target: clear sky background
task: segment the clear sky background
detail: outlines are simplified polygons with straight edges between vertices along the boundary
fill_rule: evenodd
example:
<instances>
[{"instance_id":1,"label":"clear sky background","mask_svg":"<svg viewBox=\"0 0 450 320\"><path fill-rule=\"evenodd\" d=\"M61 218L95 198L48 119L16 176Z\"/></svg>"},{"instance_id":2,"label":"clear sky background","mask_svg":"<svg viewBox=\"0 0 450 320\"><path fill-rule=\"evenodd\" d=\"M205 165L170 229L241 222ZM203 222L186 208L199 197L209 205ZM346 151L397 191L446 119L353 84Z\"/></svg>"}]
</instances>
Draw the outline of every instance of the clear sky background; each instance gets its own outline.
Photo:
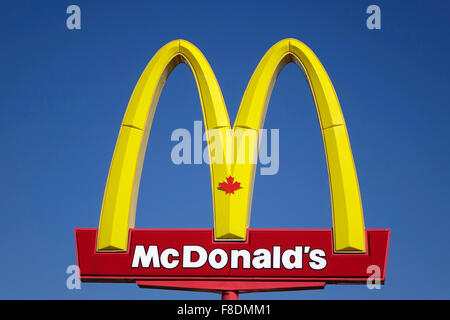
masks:
<instances>
[{"instance_id":1,"label":"clear sky background","mask_svg":"<svg viewBox=\"0 0 450 320\"><path fill-rule=\"evenodd\" d=\"M142 71L155 52L168 41L182 38L194 43L208 59L219 82L233 124L245 88L258 62L271 45L284 38L295 37L313 49L325 67L336 89L347 124L359 180L367 228L391 228L391 237L386 283L381 290L369 290L363 285L328 285L325 290L250 294L241 295L241 299L450 299L449 215L450 181L449 160L450 117L449 98L449 3L444 1L163 1L59 1L2 1L0 25L0 145L0 299L218 299L217 294L140 289L134 284L105 284L83 283L80 290L67 290L65 268L75 263L74 227L98 227L104 187L121 122L132 91ZM256 176L251 221L251 228L331 228L331 208L325 154L314 104L308 85L299 69L291 63L280 74L271 98L265 128L280 128L280 170L276 176ZM212 228L213 220L209 167L205 165L175 166L170 159L170 152L175 143L169 140L175 128L193 129L193 120L203 120L195 80L187 66L181 64L171 75L162 93L154 121L143 170L136 219L136 228ZM71 4L79 5L82 13L81 30L71 31L66 28L66 7ZM373 3L381 7L382 30L368 30L366 8Z\"/></svg>"}]
</instances>

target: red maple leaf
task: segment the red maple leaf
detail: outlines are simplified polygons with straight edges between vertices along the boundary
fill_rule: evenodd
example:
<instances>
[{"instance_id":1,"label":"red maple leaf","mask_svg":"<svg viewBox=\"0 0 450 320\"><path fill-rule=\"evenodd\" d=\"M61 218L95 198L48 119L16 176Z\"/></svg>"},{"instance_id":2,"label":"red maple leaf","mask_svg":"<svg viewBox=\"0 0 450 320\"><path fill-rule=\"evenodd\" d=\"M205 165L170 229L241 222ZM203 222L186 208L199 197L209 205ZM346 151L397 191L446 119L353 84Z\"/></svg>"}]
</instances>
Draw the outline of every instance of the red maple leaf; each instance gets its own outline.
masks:
<instances>
[{"instance_id":1,"label":"red maple leaf","mask_svg":"<svg viewBox=\"0 0 450 320\"><path fill-rule=\"evenodd\" d=\"M234 194L234 191L241 188L240 183L236 181L234 181L234 179L230 174L230 176L226 178L226 182L223 182L219 183L219 187L220 189L225 191L227 195L228 194L230 193Z\"/></svg>"}]
</instances>

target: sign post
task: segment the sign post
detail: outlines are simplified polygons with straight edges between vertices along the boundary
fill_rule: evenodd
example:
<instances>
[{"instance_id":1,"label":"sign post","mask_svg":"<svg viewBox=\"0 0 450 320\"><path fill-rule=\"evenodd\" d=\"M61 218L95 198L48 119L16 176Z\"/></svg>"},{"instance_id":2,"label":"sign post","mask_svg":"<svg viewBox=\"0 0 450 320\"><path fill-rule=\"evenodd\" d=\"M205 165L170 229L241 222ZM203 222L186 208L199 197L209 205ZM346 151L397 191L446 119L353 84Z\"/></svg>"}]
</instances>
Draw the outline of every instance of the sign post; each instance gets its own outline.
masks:
<instances>
[{"instance_id":1,"label":"sign post","mask_svg":"<svg viewBox=\"0 0 450 320\"><path fill-rule=\"evenodd\" d=\"M224 290L226 291L222 291L222 300L239 300L239 295L238 291L234 290Z\"/></svg>"}]
</instances>

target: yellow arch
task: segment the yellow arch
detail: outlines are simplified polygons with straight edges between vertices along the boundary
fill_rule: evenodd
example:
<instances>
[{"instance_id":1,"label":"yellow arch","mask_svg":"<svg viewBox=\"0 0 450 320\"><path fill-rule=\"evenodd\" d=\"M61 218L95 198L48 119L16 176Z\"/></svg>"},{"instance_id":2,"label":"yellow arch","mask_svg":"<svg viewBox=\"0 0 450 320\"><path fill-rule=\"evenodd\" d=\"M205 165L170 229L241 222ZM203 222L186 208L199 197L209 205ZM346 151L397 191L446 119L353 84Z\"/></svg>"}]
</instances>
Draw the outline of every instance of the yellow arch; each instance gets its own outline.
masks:
<instances>
[{"instance_id":1,"label":"yellow arch","mask_svg":"<svg viewBox=\"0 0 450 320\"><path fill-rule=\"evenodd\" d=\"M209 156L213 155L211 141L220 142L216 150L222 148L222 153L227 157L226 141L235 139L234 135L239 131L244 133L236 138L238 142L237 153L242 152L247 154L250 158L257 153L258 147L257 139L250 139L247 145L241 143L249 136L254 138L258 136L258 129L262 128L273 85L280 71L288 62L296 62L304 71L312 90L317 109L323 136L328 166L332 199L334 237L335 251L346 251L365 252L364 224L359 189L347 132L341 110L332 84L319 60L309 48L298 40L286 39L273 46L262 59L250 81L243 97L234 128L231 129L224 101L215 77L207 61L197 48L184 40L170 42L158 51L147 66L138 82L130 100L122 125L111 165L102 206L97 247L98 251L122 251L127 249L128 229L134 227L136 205L143 160L154 113L161 91L168 76L177 64L184 62L190 66L193 72L198 86L206 130L215 129L215 134L208 135ZM215 240L245 240L250 218L256 164L248 163L236 163L236 154L233 164L221 163L210 164L214 214ZM241 189L232 196L218 189L218 184L230 175L237 178L241 184Z\"/></svg>"},{"instance_id":2,"label":"yellow arch","mask_svg":"<svg viewBox=\"0 0 450 320\"><path fill-rule=\"evenodd\" d=\"M359 187L347 130L338 99L333 86L323 66L312 50L300 41L293 39L286 39L279 42L269 49L258 65L250 81L244 94L234 127L246 128L256 130L263 127L265 117L272 90L279 73L287 63L293 62L297 64L305 74L313 94L322 133L327 160L333 213L333 228L335 251L346 251L365 252L365 234L364 221Z\"/></svg>"},{"instance_id":3,"label":"yellow arch","mask_svg":"<svg viewBox=\"0 0 450 320\"><path fill-rule=\"evenodd\" d=\"M97 250L102 251L122 251L127 249L129 228L134 228L136 207L142 168L149 135L156 107L163 87L171 71L180 63L185 63L189 65L194 75L199 92L206 129L225 128L230 128L230 122L221 91L214 74L205 57L195 46L185 40L175 40L162 47L151 60L142 74L133 92L126 111L119 134L110 168L104 195L98 233Z\"/></svg>"}]
</instances>

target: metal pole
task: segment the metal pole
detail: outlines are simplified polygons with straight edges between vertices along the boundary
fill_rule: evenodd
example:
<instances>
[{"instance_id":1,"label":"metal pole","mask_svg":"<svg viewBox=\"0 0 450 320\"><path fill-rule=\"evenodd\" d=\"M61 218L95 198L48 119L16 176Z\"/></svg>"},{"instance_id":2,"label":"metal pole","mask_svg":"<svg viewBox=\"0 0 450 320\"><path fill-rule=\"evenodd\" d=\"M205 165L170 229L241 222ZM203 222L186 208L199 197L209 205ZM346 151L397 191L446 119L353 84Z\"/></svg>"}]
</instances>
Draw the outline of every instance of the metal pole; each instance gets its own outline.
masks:
<instances>
[{"instance_id":1,"label":"metal pole","mask_svg":"<svg viewBox=\"0 0 450 320\"><path fill-rule=\"evenodd\" d=\"M222 300L239 300L239 291L235 290L224 290L226 291L222 291Z\"/></svg>"}]
</instances>

